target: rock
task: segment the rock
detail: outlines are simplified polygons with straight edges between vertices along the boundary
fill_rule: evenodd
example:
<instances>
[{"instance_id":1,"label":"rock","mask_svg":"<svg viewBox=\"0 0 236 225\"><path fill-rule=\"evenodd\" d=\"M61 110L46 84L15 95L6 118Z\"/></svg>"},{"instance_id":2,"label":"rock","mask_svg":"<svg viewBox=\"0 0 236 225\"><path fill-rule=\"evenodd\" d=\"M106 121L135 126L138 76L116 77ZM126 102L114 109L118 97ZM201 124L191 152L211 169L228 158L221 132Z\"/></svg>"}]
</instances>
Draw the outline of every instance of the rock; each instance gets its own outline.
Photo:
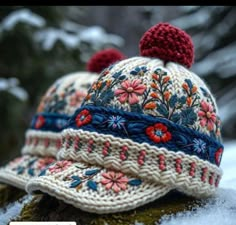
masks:
<instances>
[{"instance_id":1,"label":"rock","mask_svg":"<svg viewBox=\"0 0 236 225\"><path fill-rule=\"evenodd\" d=\"M26 195L26 192L24 191L9 185L1 184L0 185L0 209L7 205L8 204L12 202L16 201L25 195Z\"/></svg>"},{"instance_id":2,"label":"rock","mask_svg":"<svg viewBox=\"0 0 236 225\"><path fill-rule=\"evenodd\" d=\"M76 221L78 225L99 225L103 224L116 225L129 225L141 223L147 225L155 225L159 224L160 218L165 215L175 214L178 212L182 212L186 210L193 210L198 207L206 204L206 199L201 201L184 195L175 191L171 191L169 194L162 198L139 208L125 212L121 213L107 214L101 215L90 213L85 212L78 209L74 207L48 195L37 195L28 203L24 207L21 212L19 216L15 221Z\"/></svg>"}]
</instances>

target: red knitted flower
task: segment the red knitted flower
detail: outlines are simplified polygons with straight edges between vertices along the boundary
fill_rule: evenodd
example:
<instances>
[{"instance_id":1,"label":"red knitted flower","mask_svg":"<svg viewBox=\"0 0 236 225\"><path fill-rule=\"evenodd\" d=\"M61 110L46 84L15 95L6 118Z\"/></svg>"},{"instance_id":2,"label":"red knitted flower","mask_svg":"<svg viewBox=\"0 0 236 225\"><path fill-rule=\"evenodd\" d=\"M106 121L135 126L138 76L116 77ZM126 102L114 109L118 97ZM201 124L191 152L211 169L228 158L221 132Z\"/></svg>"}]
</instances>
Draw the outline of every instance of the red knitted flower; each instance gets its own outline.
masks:
<instances>
[{"instance_id":1,"label":"red knitted flower","mask_svg":"<svg viewBox=\"0 0 236 225\"><path fill-rule=\"evenodd\" d=\"M92 118L92 116L88 110L86 109L85 109L81 111L77 116L75 120L76 120L76 124L79 128L80 127L91 122Z\"/></svg>"},{"instance_id":2,"label":"red knitted flower","mask_svg":"<svg viewBox=\"0 0 236 225\"><path fill-rule=\"evenodd\" d=\"M168 142L172 137L171 133L169 132L167 127L161 123L157 123L152 126L147 127L146 129L146 133L149 138L153 141L157 143L162 142Z\"/></svg>"},{"instance_id":3,"label":"red knitted flower","mask_svg":"<svg viewBox=\"0 0 236 225\"><path fill-rule=\"evenodd\" d=\"M38 117L35 124L35 128L38 129L42 127L45 123L45 118L44 117L40 115L39 117L38 115Z\"/></svg>"}]
</instances>

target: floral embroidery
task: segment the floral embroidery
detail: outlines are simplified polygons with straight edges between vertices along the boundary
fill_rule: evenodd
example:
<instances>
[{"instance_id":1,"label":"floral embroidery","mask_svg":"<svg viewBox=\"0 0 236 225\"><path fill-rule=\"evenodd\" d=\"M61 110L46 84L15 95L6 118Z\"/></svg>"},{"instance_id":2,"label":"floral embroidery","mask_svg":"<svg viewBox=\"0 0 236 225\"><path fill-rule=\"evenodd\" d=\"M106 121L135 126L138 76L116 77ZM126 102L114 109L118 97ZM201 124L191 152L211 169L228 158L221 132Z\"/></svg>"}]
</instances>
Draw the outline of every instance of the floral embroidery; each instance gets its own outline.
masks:
<instances>
[{"instance_id":1,"label":"floral embroidery","mask_svg":"<svg viewBox=\"0 0 236 225\"><path fill-rule=\"evenodd\" d=\"M138 79L136 80L131 81L127 80L122 82L121 85L121 89L117 89L115 92L116 97L117 96L121 96L118 99L122 104L128 101L131 105L135 104L139 102L138 95L142 95L144 92L146 88L146 86L142 84L141 85L142 81Z\"/></svg>"},{"instance_id":2,"label":"floral embroidery","mask_svg":"<svg viewBox=\"0 0 236 225\"><path fill-rule=\"evenodd\" d=\"M80 106L82 101L85 96L86 98L87 93L82 91L77 91L75 92L74 93L74 94L70 96L70 106L74 106L78 107Z\"/></svg>"},{"instance_id":3,"label":"floral embroidery","mask_svg":"<svg viewBox=\"0 0 236 225\"><path fill-rule=\"evenodd\" d=\"M11 169L15 171L16 171L17 174L21 175L25 174L24 175L34 176L35 174L34 169L35 171L34 166L37 161L37 158L28 156L22 156L20 160L17 158L14 164L10 163Z\"/></svg>"},{"instance_id":4,"label":"floral embroidery","mask_svg":"<svg viewBox=\"0 0 236 225\"><path fill-rule=\"evenodd\" d=\"M206 144L203 140L194 138L193 141L193 150L198 153L205 153L206 149Z\"/></svg>"},{"instance_id":5,"label":"floral embroidery","mask_svg":"<svg viewBox=\"0 0 236 225\"><path fill-rule=\"evenodd\" d=\"M10 161L9 165L11 168L15 168L15 167L25 161L23 160L25 159L24 156L19 157L16 158L12 161Z\"/></svg>"},{"instance_id":6,"label":"floral embroidery","mask_svg":"<svg viewBox=\"0 0 236 225\"><path fill-rule=\"evenodd\" d=\"M47 169L50 171L51 175L52 174L61 172L65 170L72 165L72 162L71 161L63 160L64 161L59 161L57 162L52 166Z\"/></svg>"},{"instance_id":7,"label":"floral embroidery","mask_svg":"<svg viewBox=\"0 0 236 225\"><path fill-rule=\"evenodd\" d=\"M217 150L215 154L215 160L218 167L220 165L223 153L223 148L221 148Z\"/></svg>"},{"instance_id":8,"label":"floral embroidery","mask_svg":"<svg viewBox=\"0 0 236 225\"><path fill-rule=\"evenodd\" d=\"M214 127L216 120L216 114L214 113L212 105L211 105L203 100L201 103L201 109L198 113L198 115L201 119L200 121L200 125L203 127L207 126L207 129L210 131L214 129Z\"/></svg>"},{"instance_id":9,"label":"floral embroidery","mask_svg":"<svg viewBox=\"0 0 236 225\"><path fill-rule=\"evenodd\" d=\"M130 72L130 74L135 75L143 76L148 70L147 70L146 66L141 66L143 67L137 67L133 70Z\"/></svg>"},{"instance_id":10,"label":"floral embroidery","mask_svg":"<svg viewBox=\"0 0 236 225\"><path fill-rule=\"evenodd\" d=\"M40 115L40 117L39 115L35 123L35 128L38 129L42 127L45 123L45 118L44 117Z\"/></svg>"},{"instance_id":11,"label":"floral embroidery","mask_svg":"<svg viewBox=\"0 0 236 225\"><path fill-rule=\"evenodd\" d=\"M90 189L94 191L97 191L97 182L91 179L100 172L100 169L89 169L84 172L83 175L80 175L80 174L72 176L66 179L71 179L72 181L71 185L70 183L70 188L76 188L77 191L83 187L81 186L85 183L87 185L88 189Z\"/></svg>"},{"instance_id":12,"label":"floral embroidery","mask_svg":"<svg viewBox=\"0 0 236 225\"><path fill-rule=\"evenodd\" d=\"M63 119L56 119L55 122L57 128L60 129L64 128L67 124L67 120Z\"/></svg>"},{"instance_id":13,"label":"floral embroidery","mask_svg":"<svg viewBox=\"0 0 236 225\"><path fill-rule=\"evenodd\" d=\"M150 139L156 143L163 142L168 142L172 137L171 133L169 132L167 127L161 123L156 123L155 125L147 127L146 129L146 133Z\"/></svg>"},{"instance_id":14,"label":"floral embroidery","mask_svg":"<svg viewBox=\"0 0 236 225\"><path fill-rule=\"evenodd\" d=\"M114 129L119 128L117 129L121 129L123 128L126 121L125 119L118 115L119 116L113 116L115 115L111 116L108 118L108 127L110 127Z\"/></svg>"},{"instance_id":15,"label":"floral embroidery","mask_svg":"<svg viewBox=\"0 0 236 225\"><path fill-rule=\"evenodd\" d=\"M127 188L128 178L123 175L125 174L121 173L116 173L112 171L106 173L102 173L102 175L103 179L100 181L102 185L105 185L106 189L106 190L113 189L114 192L117 193L121 190L126 190Z\"/></svg>"},{"instance_id":16,"label":"floral embroidery","mask_svg":"<svg viewBox=\"0 0 236 225\"><path fill-rule=\"evenodd\" d=\"M87 91L82 91L78 89L77 83L75 79L65 86L63 86L64 84L64 79L60 79L52 86L50 88L47 92L42 98L38 107L37 112L52 113L58 113L62 114L66 112L66 111L70 109L69 113L81 105L82 101L87 94ZM87 84L79 85L80 88L85 88L85 90L87 90L87 85L91 84L89 83Z\"/></svg>"},{"instance_id":17,"label":"floral embroidery","mask_svg":"<svg viewBox=\"0 0 236 225\"><path fill-rule=\"evenodd\" d=\"M138 186L142 184L142 181L139 179L131 179L129 180L123 173L119 172L109 171L103 170L96 168L90 168L86 166L85 167L80 165L75 165L75 167L79 169L75 175L70 176L65 176L64 181L70 181L69 188L73 188L77 191L78 191L84 186L93 191L97 191L98 187L99 183L100 184L105 187L106 191L111 189L116 193L120 192L121 190L125 190L128 188L127 185L134 186Z\"/></svg>"},{"instance_id":18,"label":"floral embroidery","mask_svg":"<svg viewBox=\"0 0 236 225\"><path fill-rule=\"evenodd\" d=\"M205 89L194 84L191 79L185 79L176 92L173 88L171 76L163 69L159 68L156 68L151 75L144 76L147 72L150 73L150 70L145 66L140 65L133 68L129 72L125 72L125 70L115 71L108 69L107 76L100 76L98 80L89 91L88 96L84 101L83 104L99 106L110 107L118 109L124 109L128 111L147 114L162 118L165 118L177 124L192 128L199 131L209 134L214 138L220 139L220 129L217 120L219 119L214 119L215 111L209 111L209 107L202 105L200 101L204 95L204 102L211 105L210 109L213 109L214 103L210 93ZM208 129L200 129L205 126ZM131 79L135 77L140 79Z\"/></svg>"},{"instance_id":19,"label":"floral embroidery","mask_svg":"<svg viewBox=\"0 0 236 225\"><path fill-rule=\"evenodd\" d=\"M39 170L43 170L44 169L48 166L54 162L55 162L55 158L50 157L46 157L46 158L39 159L37 163L37 167Z\"/></svg>"},{"instance_id":20,"label":"floral embroidery","mask_svg":"<svg viewBox=\"0 0 236 225\"><path fill-rule=\"evenodd\" d=\"M91 122L92 118L92 117L89 111L85 109L85 110L82 111L77 115L76 120L76 124L79 128L80 127L87 124Z\"/></svg>"}]
</instances>

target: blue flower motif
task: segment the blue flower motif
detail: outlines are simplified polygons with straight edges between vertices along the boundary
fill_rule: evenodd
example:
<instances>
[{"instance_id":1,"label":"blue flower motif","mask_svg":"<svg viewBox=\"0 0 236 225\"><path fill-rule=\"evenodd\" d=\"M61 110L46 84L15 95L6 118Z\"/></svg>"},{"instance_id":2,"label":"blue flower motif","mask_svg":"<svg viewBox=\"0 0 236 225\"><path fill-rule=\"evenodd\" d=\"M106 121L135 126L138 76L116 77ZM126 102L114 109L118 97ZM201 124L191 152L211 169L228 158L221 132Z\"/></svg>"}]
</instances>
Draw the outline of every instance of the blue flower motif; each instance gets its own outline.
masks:
<instances>
[{"instance_id":1,"label":"blue flower motif","mask_svg":"<svg viewBox=\"0 0 236 225\"><path fill-rule=\"evenodd\" d=\"M116 72L111 76L114 78L118 78L120 75L121 77L122 71L118 71L120 72Z\"/></svg>"},{"instance_id":2,"label":"blue flower motif","mask_svg":"<svg viewBox=\"0 0 236 225\"><path fill-rule=\"evenodd\" d=\"M123 117L119 116L110 116L107 122L108 122L108 127L112 127L114 129L119 128L117 129L122 129L124 126L124 124L126 121Z\"/></svg>"},{"instance_id":3,"label":"blue flower motif","mask_svg":"<svg viewBox=\"0 0 236 225\"><path fill-rule=\"evenodd\" d=\"M205 153L206 149L206 144L202 139L198 139L194 138L193 141L193 148L195 152L199 153L203 152L201 153Z\"/></svg>"},{"instance_id":4,"label":"blue flower motif","mask_svg":"<svg viewBox=\"0 0 236 225\"><path fill-rule=\"evenodd\" d=\"M61 129L65 127L67 124L67 120L65 119L56 119L56 124L57 128Z\"/></svg>"},{"instance_id":5,"label":"blue flower motif","mask_svg":"<svg viewBox=\"0 0 236 225\"><path fill-rule=\"evenodd\" d=\"M146 67L147 66L140 66L142 67L137 67L133 70L130 72L130 74L135 75L141 75L141 76L145 74L143 73L146 73L148 71Z\"/></svg>"}]
</instances>

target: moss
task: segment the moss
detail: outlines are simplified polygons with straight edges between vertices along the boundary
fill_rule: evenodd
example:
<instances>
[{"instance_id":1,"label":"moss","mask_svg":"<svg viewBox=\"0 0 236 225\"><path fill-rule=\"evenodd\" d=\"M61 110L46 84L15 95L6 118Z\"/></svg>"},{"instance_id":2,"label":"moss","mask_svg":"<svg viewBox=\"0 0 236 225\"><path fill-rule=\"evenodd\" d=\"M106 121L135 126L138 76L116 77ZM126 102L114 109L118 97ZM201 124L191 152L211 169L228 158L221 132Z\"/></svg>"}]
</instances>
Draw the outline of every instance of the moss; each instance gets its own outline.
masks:
<instances>
[{"instance_id":1,"label":"moss","mask_svg":"<svg viewBox=\"0 0 236 225\"><path fill-rule=\"evenodd\" d=\"M22 196L26 195L26 192L22 190L9 185L1 184L0 185L0 208L1 208L12 202L19 200Z\"/></svg>"},{"instance_id":2,"label":"moss","mask_svg":"<svg viewBox=\"0 0 236 225\"><path fill-rule=\"evenodd\" d=\"M75 221L79 225L102 225L106 224L113 225L131 225L136 223L134 222L141 222L146 225L155 225L159 224L160 218L164 215L168 215L173 214L187 210L191 210L205 204L206 201L200 201L190 197L188 197L177 192L172 192L164 197L158 200L136 209L121 213L107 214L103 215L99 215L82 211L72 206L47 195L38 195L34 197L32 201L25 205L21 212L20 216L14 221Z\"/></svg>"},{"instance_id":3,"label":"moss","mask_svg":"<svg viewBox=\"0 0 236 225\"><path fill-rule=\"evenodd\" d=\"M178 212L182 212L188 210L192 210L206 203L206 201L201 201L184 195L174 191L164 197L160 199L131 211L120 213L103 215L93 220L89 225L99 225L103 224L116 225L128 225L135 224L135 222L139 222L148 225L155 225L159 224L162 216L166 215L175 214Z\"/></svg>"}]
</instances>

